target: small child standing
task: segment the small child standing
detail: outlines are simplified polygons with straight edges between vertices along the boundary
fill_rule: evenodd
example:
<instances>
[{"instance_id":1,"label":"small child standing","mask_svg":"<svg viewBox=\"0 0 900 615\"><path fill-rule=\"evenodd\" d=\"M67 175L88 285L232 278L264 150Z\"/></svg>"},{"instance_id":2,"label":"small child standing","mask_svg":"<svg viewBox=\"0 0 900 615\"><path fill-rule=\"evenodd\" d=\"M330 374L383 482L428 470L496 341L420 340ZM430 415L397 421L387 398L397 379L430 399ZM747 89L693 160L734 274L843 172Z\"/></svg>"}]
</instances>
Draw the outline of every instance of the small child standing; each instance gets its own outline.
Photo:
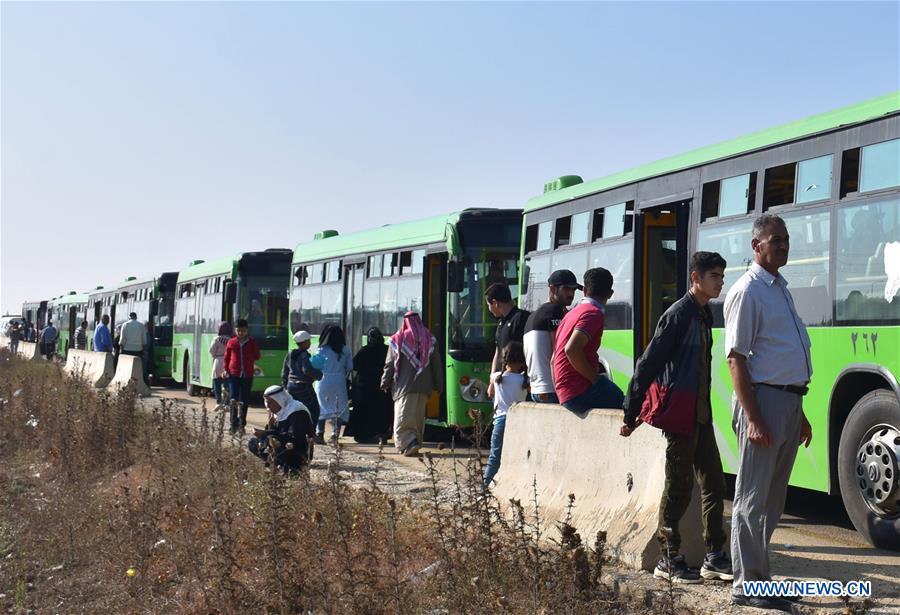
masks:
<instances>
[{"instance_id":1,"label":"small child standing","mask_svg":"<svg viewBox=\"0 0 900 615\"><path fill-rule=\"evenodd\" d=\"M506 418L509 409L513 404L526 400L529 386L526 371L526 362L523 344L517 341L511 341L503 348L502 355L503 371L492 374L492 379L494 383L494 408L493 429L491 439L491 449L484 473L484 487L488 488L500 466Z\"/></svg>"}]
</instances>

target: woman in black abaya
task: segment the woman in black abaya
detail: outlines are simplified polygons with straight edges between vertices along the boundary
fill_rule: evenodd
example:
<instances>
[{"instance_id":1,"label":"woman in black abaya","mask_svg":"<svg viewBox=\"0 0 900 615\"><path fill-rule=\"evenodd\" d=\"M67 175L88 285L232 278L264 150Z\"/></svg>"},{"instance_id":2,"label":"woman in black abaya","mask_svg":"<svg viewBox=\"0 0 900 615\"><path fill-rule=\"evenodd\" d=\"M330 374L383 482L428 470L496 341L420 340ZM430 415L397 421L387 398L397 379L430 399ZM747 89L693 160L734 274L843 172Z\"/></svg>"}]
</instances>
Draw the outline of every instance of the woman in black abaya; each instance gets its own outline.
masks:
<instances>
[{"instance_id":1,"label":"woman in black abaya","mask_svg":"<svg viewBox=\"0 0 900 615\"><path fill-rule=\"evenodd\" d=\"M345 435L352 435L358 443L386 443L393 430L393 402L390 395L381 390L380 384L387 352L387 346L384 342L384 336L377 327L371 327L367 332L367 345L360 350L353 359L354 370L351 375L351 397L353 405L349 423L345 431Z\"/></svg>"}]
</instances>

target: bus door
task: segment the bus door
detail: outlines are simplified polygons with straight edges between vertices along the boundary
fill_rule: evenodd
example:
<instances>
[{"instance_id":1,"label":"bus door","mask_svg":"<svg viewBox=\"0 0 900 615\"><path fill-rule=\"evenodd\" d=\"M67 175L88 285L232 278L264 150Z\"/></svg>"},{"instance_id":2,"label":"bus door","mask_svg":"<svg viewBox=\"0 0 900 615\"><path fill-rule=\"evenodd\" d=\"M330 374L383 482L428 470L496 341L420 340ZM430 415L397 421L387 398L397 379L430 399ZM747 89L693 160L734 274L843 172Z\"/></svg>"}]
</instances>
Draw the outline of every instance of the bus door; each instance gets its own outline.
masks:
<instances>
[{"instance_id":1,"label":"bus door","mask_svg":"<svg viewBox=\"0 0 900 615\"><path fill-rule=\"evenodd\" d=\"M343 327L349 344L354 355L360 350L363 344L363 286L365 278L365 262L344 265L344 307L343 311L344 317Z\"/></svg>"},{"instance_id":2,"label":"bus door","mask_svg":"<svg viewBox=\"0 0 900 615\"><path fill-rule=\"evenodd\" d=\"M641 210L635 215L635 275L639 277L635 286L635 358L640 356L653 334L660 316L687 291L687 234L690 206L690 201L681 201Z\"/></svg>"},{"instance_id":3,"label":"bus door","mask_svg":"<svg viewBox=\"0 0 900 615\"><path fill-rule=\"evenodd\" d=\"M74 347L75 339L75 330L80 327L80 321L78 318L78 313L77 306L72 305L68 309L68 314L69 318L68 327L68 331L69 335L66 349L64 349L67 354L69 347Z\"/></svg>"},{"instance_id":4,"label":"bus door","mask_svg":"<svg viewBox=\"0 0 900 615\"><path fill-rule=\"evenodd\" d=\"M207 281L203 281L195 283L194 290L194 312L195 316L193 326L192 345L190 359L191 363L190 370L190 380L199 384L201 381L201 361L203 350L202 345L203 319L205 315L203 308L203 298L205 294ZM219 323L213 323L213 326L217 327Z\"/></svg>"},{"instance_id":5,"label":"bus door","mask_svg":"<svg viewBox=\"0 0 900 615\"><path fill-rule=\"evenodd\" d=\"M435 338L436 342L432 357L445 367L443 371L445 379L449 373L445 365L446 357L446 273L448 255L444 253L429 254L426 258L425 275L423 282L423 291L427 298L423 318L424 322ZM447 420L446 403L446 392L451 384L445 383L442 394L432 393L426 409L426 418L443 421Z\"/></svg>"}]
</instances>

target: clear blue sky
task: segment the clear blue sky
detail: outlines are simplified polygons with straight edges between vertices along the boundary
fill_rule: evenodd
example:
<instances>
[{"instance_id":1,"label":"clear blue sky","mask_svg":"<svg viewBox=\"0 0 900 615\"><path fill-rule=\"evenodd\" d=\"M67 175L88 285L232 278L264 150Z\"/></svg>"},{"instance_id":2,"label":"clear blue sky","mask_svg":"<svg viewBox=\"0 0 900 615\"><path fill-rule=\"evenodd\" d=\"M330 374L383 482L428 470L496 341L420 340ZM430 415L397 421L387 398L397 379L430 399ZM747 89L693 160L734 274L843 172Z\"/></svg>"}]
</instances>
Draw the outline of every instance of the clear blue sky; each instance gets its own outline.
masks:
<instances>
[{"instance_id":1,"label":"clear blue sky","mask_svg":"<svg viewBox=\"0 0 900 615\"><path fill-rule=\"evenodd\" d=\"M189 260L269 247L293 247L325 227L347 232L473 206L521 207L550 178L575 172L587 179L890 92L899 88L898 3L492 3L1 3L0 207L0 309L18 313L21 302L184 267Z\"/></svg>"}]
</instances>

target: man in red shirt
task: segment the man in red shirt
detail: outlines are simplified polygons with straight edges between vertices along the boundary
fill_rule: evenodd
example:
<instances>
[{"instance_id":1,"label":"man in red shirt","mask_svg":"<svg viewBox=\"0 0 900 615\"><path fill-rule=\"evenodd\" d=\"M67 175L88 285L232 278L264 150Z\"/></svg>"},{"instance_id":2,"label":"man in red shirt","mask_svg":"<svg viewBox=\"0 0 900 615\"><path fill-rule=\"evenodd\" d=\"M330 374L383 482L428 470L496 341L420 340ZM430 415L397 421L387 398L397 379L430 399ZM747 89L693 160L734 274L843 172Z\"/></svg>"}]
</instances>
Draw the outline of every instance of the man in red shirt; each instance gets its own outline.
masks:
<instances>
[{"instance_id":1,"label":"man in red shirt","mask_svg":"<svg viewBox=\"0 0 900 615\"><path fill-rule=\"evenodd\" d=\"M228 383L231 413L231 432L235 433L242 430L246 424L248 409L248 404L255 367L255 361L260 359L260 352L258 344L249 334L248 320L239 319L234 330L236 335L227 341L224 357L225 370L228 374Z\"/></svg>"},{"instance_id":2,"label":"man in red shirt","mask_svg":"<svg viewBox=\"0 0 900 615\"><path fill-rule=\"evenodd\" d=\"M603 268L594 268L584 272L584 298L581 303L566 314L557 331L553 360L553 372L555 388L561 404L569 410L576 412L585 412L593 408L621 408L625 397L622 391L607 375L601 375L598 353L603 332L605 304L613 294L613 278L611 273Z\"/></svg>"}]
</instances>

